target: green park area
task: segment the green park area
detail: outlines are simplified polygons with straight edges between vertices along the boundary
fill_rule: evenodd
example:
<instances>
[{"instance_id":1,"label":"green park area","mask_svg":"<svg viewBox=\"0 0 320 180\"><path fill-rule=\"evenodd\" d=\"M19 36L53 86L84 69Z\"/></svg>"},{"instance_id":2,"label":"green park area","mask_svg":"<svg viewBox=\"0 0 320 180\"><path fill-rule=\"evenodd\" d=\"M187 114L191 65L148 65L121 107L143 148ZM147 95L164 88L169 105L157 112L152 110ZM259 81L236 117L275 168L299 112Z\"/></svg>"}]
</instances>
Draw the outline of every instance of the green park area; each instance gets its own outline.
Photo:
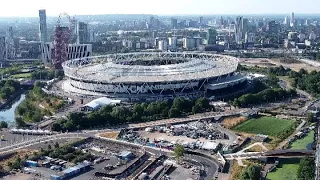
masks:
<instances>
[{"instance_id":1,"label":"green park area","mask_svg":"<svg viewBox=\"0 0 320 180\"><path fill-rule=\"evenodd\" d=\"M262 134L271 136L276 137L280 139L284 139L286 135L287 136L294 131L295 127L295 121L291 120L287 120L279 119L274 117L270 117L262 116L262 117L250 119L232 128L232 130L239 132L242 132L256 134Z\"/></svg>"},{"instance_id":2,"label":"green park area","mask_svg":"<svg viewBox=\"0 0 320 180\"><path fill-rule=\"evenodd\" d=\"M275 169L267 174L267 180L298 180L297 175L298 170L300 161L300 159L280 159L279 164L276 169Z\"/></svg>"},{"instance_id":3,"label":"green park area","mask_svg":"<svg viewBox=\"0 0 320 180\"><path fill-rule=\"evenodd\" d=\"M32 74L30 73L19 73L21 74L16 74L12 75L12 78L18 79L21 78L32 78Z\"/></svg>"},{"instance_id":4,"label":"green park area","mask_svg":"<svg viewBox=\"0 0 320 180\"><path fill-rule=\"evenodd\" d=\"M314 131L310 131L306 136L300 139L298 139L292 143L289 147L289 149L307 149L307 145L313 142L314 138Z\"/></svg>"}]
</instances>

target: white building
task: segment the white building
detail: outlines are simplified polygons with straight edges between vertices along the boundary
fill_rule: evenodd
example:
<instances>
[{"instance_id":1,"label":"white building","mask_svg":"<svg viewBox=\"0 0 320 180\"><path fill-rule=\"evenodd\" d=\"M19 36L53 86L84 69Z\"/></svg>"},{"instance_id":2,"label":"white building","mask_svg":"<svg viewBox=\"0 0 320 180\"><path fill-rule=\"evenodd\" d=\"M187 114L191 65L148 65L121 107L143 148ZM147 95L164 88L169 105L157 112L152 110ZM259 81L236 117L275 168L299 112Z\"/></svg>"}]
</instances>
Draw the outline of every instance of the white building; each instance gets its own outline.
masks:
<instances>
[{"instance_id":1,"label":"white building","mask_svg":"<svg viewBox=\"0 0 320 180\"><path fill-rule=\"evenodd\" d=\"M248 43L254 43L255 41L255 34L253 33L246 33L245 36L245 42Z\"/></svg>"},{"instance_id":2,"label":"white building","mask_svg":"<svg viewBox=\"0 0 320 180\"><path fill-rule=\"evenodd\" d=\"M191 49L195 48L195 39L193 38L183 38L183 48L187 49Z\"/></svg>"},{"instance_id":3,"label":"white building","mask_svg":"<svg viewBox=\"0 0 320 180\"><path fill-rule=\"evenodd\" d=\"M313 32L311 32L309 36L309 40L315 40L317 37L317 35Z\"/></svg>"},{"instance_id":4,"label":"white building","mask_svg":"<svg viewBox=\"0 0 320 180\"><path fill-rule=\"evenodd\" d=\"M41 42L47 42L48 40L47 30L46 15L46 10L42 9L43 10L39 10L39 16L40 20L39 23L40 39Z\"/></svg>"},{"instance_id":5,"label":"white building","mask_svg":"<svg viewBox=\"0 0 320 180\"><path fill-rule=\"evenodd\" d=\"M306 35L302 33L301 32L298 36L300 42L304 42L305 38L306 40Z\"/></svg>"},{"instance_id":6,"label":"white building","mask_svg":"<svg viewBox=\"0 0 320 180\"><path fill-rule=\"evenodd\" d=\"M170 37L168 38L169 42L169 45L171 50L176 50L177 48L177 37Z\"/></svg>"},{"instance_id":7,"label":"white building","mask_svg":"<svg viewBox=\"0 0 320 180\"><path fill-rule=\"evenodd\" d=\"M83 58L92 56L92 45L90 44L69 44L68 49L68 60L72 59ZM41 43L41 57L42 63L43 63L48 66L52 65L53 55L54 51L53 44L51 43Z\"/></svg>"},{"instance_id":8,"label":"white building","mask_svg":"<svg viewBox=\"0 0 320 180\"><path fill-rule=\"evenodd\" d=\"M287 27L291 26L290 25L290 20L288 16L286 16L284 20L284 25Z\"/></svg>"},{"instance_id":9,"label":"white building","mask_svg":"<svg viewBox=\"0 0 320 180\"><path fill-rule=\"evenodd\" d=\"M133 42L131 40L125 39L123 40L122 41L122 45L127 48L130 49L132 49L133 45Z\"/></svg>"},{"instance_id":10,"label":"white building","mask_svg":"<svg viewBox=\"0 0 320 180\"><path fill-rule=\"evenodd\" d=\"M158 50L165 51L169 50L168 49L167 42L166 40L160 40L158 43Z\"/></svg>"}]
</instances>

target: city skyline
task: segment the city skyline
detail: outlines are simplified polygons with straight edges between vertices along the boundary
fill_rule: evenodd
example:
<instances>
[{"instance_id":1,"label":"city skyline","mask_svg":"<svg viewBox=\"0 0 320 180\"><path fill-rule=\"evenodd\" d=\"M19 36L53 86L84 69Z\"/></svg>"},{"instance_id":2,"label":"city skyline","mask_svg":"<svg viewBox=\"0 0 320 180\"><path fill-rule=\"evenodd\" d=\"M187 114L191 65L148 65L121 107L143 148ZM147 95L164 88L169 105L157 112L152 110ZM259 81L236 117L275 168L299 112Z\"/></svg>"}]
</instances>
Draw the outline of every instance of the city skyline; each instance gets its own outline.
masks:
<instances>
[{"instance_id":1,"label":"city skyline","mask_svg":"<svg viewBox=\"0 0 320 180\"><path fill-rule=\"evenodd\" d=\"M6 1L4 5L9 8L4 8L0 13L0 17L38 17L38 9L47 9L47 16L56 16L63 12L67 12L71 15L83 15L106 14L144 14L167 15L199 15L232 14L290 14L291 12L295 12L295 14L315 14L319 13L318 8L320 1L308 0L303 1L303 5L300 0L281 0L283 1L271 0L267 1L261 0L213 0L176 0L174 1L164 0L159 3L151 3L147 0L138 0L134 1L128 0L121 0L113 2L105 2L101 0L91 0L90 3L77 3L73 1L67 1L59 0L51 1L31 0L27 1L17 0Z\"/></svg>"}]
</instances>

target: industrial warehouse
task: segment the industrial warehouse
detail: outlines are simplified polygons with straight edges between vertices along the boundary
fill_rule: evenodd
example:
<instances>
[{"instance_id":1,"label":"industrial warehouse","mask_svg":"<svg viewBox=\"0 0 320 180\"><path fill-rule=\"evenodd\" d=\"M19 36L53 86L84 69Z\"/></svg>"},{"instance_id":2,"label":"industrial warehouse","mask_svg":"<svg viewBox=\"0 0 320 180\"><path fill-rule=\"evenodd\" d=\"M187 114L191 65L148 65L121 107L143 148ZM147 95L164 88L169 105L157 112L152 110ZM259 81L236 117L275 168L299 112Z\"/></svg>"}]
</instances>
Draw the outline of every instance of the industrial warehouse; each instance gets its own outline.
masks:
<instances>
[{"instance_id":1,"label":"industrial warehouse","mask_svg":"<svg viewBox=\"0 0 320 180\"><path fill-rule=\"evenodd\" d=\"M105 96L122 100L123 101L148 101L161 100L176 97L194 98L204 96L208 92L212 92L233 86L241 84L246 82L247 77L236 72L238 64L238 58L214 54L209 54L190 52L140 52L138 53L112 54L96 57L91 57L83 59L75 59L67 61L62 64L67 79L62 86L64 90L87 95Z\"/></svg>"}]
</instances>

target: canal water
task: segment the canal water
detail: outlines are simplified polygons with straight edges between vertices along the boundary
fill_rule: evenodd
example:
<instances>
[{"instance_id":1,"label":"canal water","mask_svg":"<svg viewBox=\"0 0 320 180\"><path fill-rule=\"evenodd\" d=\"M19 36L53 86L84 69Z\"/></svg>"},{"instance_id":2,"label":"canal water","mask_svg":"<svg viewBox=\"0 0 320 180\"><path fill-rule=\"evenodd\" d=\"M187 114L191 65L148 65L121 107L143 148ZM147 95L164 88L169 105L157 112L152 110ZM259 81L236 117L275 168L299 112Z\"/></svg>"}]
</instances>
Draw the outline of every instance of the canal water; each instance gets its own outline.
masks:
<instances>
[{"instance_id":1,"label":"canal water","mask_svg":"<svg viewBox=\"0 0 320 180\"><path fill-rule=\"evenodd\" d=\"M15 110L20 103L25 99L25 94L22 94L16 98L11 104L9 104L5 107L1 109L0 110L0 121L6 121L9 125L13 125L15 122Z\"/></svg>"}]
</instances>

